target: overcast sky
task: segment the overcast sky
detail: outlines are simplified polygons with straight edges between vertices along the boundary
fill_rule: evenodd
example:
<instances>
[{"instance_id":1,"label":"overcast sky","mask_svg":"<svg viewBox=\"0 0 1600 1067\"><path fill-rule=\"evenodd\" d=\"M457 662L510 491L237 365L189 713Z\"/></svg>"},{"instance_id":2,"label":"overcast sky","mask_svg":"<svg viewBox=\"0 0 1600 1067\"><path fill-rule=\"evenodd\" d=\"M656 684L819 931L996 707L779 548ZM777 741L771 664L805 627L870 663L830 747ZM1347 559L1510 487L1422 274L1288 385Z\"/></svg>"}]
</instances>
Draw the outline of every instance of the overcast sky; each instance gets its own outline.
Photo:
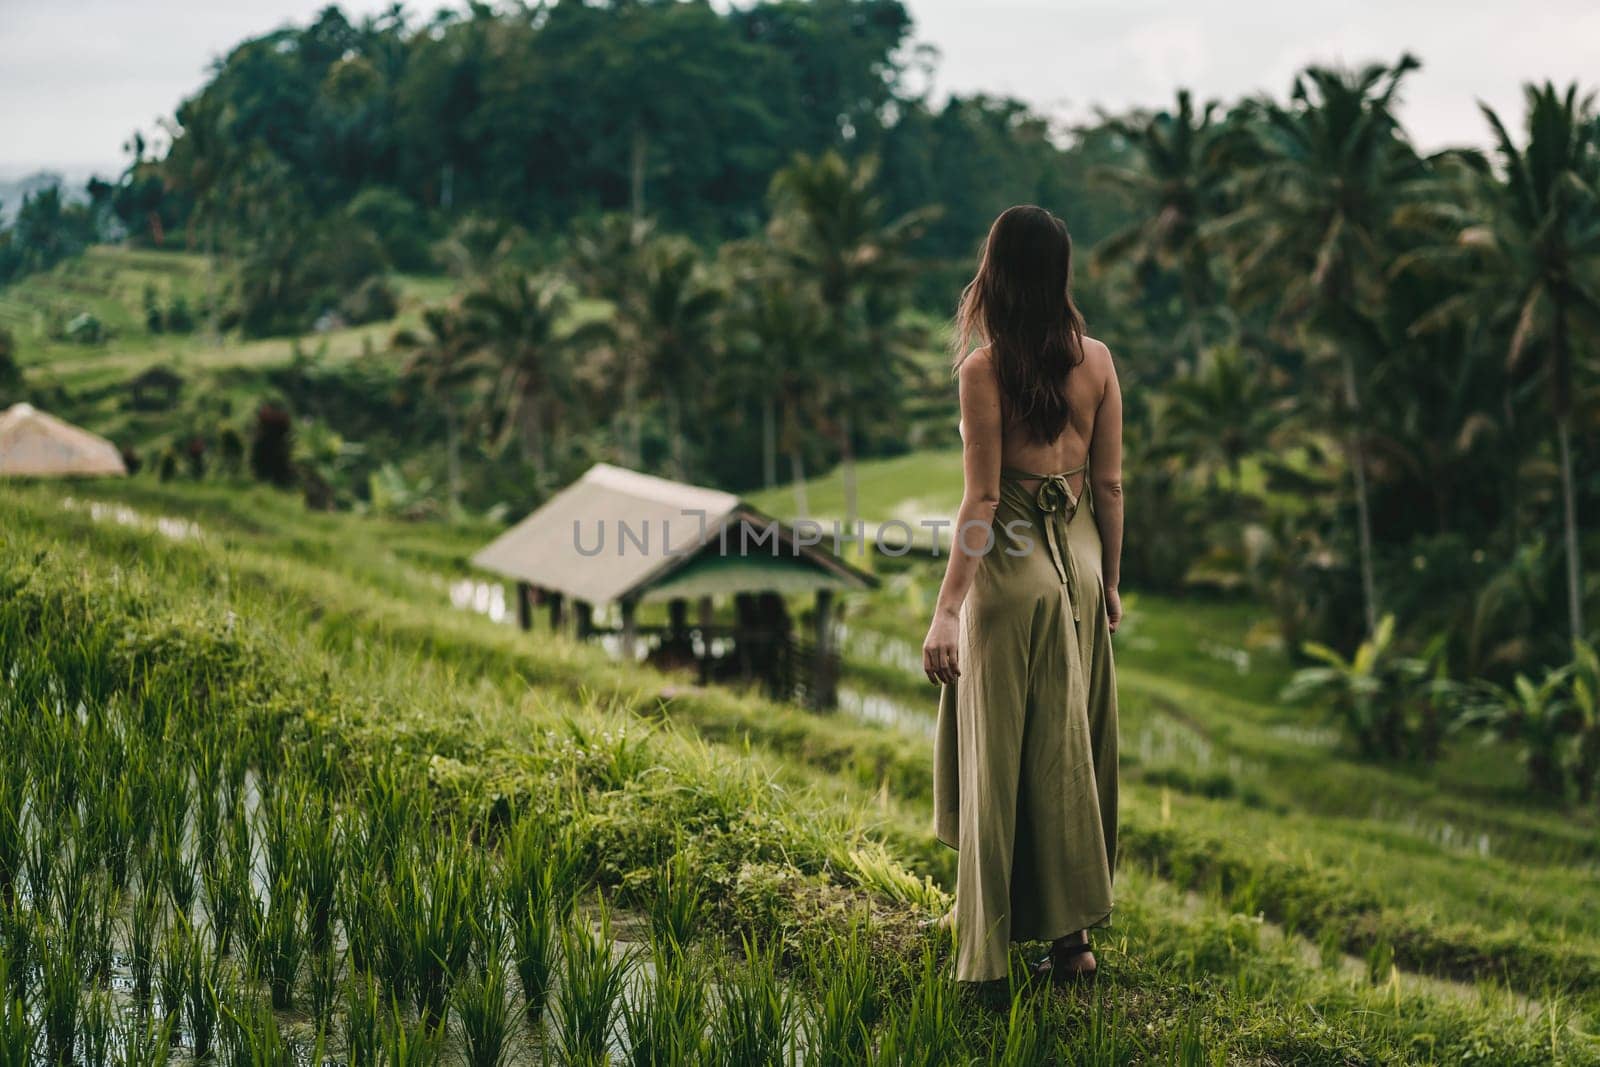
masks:
<instances>
[{"instance_id":1,"label":"overcast sky","mask_svg":"<svg viewBox=\"0 0 1600 1067\"><path fill-rule=\"evenodd\" d=\"M986 91L1019 96L1047 113L1069 118L1087 116L1097 104L1112 110L1165 104L1179 85L1222 100L1261 90L1283 95L1295 70L1311 61L1391 60L1407 48L1423 59L1423 69L1406 83L1404 119L1423 148L1483 141L1484 124L1474 101L1481 98L1520 124L1520 83L1530 80L1600 79L1600 4L1583 0L1355 0L1318 6L1273 0L1218 2L1148 0L908 0L919 40L939 48L936 93ZM148 129L203 83L207 66L233 43L291 20L305 22L325 0L0 0L0 175L53 166L76 178L88 169L116 170L125 138L134 127ZM375 12L388 0L352 0L343 6L352 14ZM431 2L408 4L415 15L439 6Z\"/></svg>"}]
</instances>

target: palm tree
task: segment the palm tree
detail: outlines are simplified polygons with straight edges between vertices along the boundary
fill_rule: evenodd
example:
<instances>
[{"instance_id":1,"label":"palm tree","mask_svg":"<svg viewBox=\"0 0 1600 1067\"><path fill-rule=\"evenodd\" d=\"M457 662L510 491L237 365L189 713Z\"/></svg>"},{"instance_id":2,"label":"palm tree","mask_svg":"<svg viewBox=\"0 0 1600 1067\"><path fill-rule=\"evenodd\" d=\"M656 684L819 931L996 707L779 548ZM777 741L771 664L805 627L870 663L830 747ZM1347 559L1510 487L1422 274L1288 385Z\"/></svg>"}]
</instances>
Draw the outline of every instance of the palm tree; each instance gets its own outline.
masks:
<instances>
[{"instance_id":1,"label":"palm tree","mask_svg":"<svg viewBox=\"0 0 1600 1067\"><path fill-rule=\"evenodd\" d=\"M703 394L713 361L709 358L715 340L714 320L725 294L709 280L694 245L683 239L659 238L642 253L641 289L623 302L624 316L630 322L629 337L639 346L640 362L662 389L675 476L682 480L689 477L684 416L694 396Z\"/></svg>"},{"instance_id":2,"label":"palm tree","mask_svg":"<svg viewBox=\"0 0 1600 1067\"><path fill-rule=\"evenodd\" d=\"M727 248L728 268L734 280L727 309L728 343L737 357L730 362L730 385L746 396L758 396L761 404L764 486L776 485L778 452L787 455L796 501L796 517L807 517L804 427L819 420L822 414L815 382L826 373L820 366L826 351L827 317L815 285L778 261L770 245L752 242Z\"/></svg>"},{"instance_id":3,"label":"palm tree","mask_svg":"<svg viewBox=\"0 0 1600 1067\"><path fill-rule=\"evenodd\" d=\"M1572 341L1576 323L1600 324L1600 129L1595 120L1592 96L1578 98L1575 84L1561 93L1549 83L1526 87L1528 141L1519 149L1492 108L1480 105L1494 132L1505 180L1494 188L1489 226L1463 231L1463 241L1486 252L1494 262L1493 285L1498 298L1491 312L1510 329L1506 363L1514 370L1536 364L1546 383L1549 409L1553 418L1561 477L1569 627L1573 641L1584 638L1581 575L1571 446L1574 388Z\"/></svg>"},{"instance_id":4,"label":"palm tree","mask_svg":"<svg viewBox=\"0 0 1600 1067\"><path fill-rule=\"evenodd\" d=\"M1132 145L1143 159L1143 168L1101 166L1092 173L1095 179L1122 192L1138 209L1141 217L1101 241L1091 254L1091 267L1102 269L1112 262L1154 263L1177 271L1187 315L1184 329L1196 354L1203 343L1202 317L1213 303L1214 280L1201 226L1221 213L1226 168L1221 165L1228 127L1214 119L1218 104L1208 101L1197 112L1190 92L1179 90L1175 110L1146 116L1111 119L1105 126Z\"/></svg>"},{"instance_id":5,"label":"palm tree","mask_svg":"<svg viewBox=\"0 0 1600 1067\"><path fill-rule=\"evenodd\" d=\"M883 320L884 295L898 291L911 279L912 265L906 251L936 212L925 207L886 221L883 200L874 190L877 166L871 159L852 164L832 150L814 158L801 154L772 179L774 214L768 236L796 270L813 282L820 297L827 325L825 378L844 478L846 525L853 525L856 514L853 419L859 406L870 397L865 384L880 353L872 346Z\"/></svg>"},{"instance_id":6,"label":"palm tree","mask_svg":"<svg viewBox=\"0 0 1600 1067\"><path fill-rule=\"evenodd\" d=\"M1360 389L1362 355L1368 362L1380 355L1384 344L1370 309L1383 306L1384 235L1405 183L1420 174L1421 164L1392 111L1401 79L1420 64L1407 54L1392 66L1373 64L1354 72L1313 66L1295 79L1288 107L1268 101L1258 104L1253 130L1260 159L1243 178L1243 207L1203 230L1234 249L1235 287L1246 301L1275 304L1331 349L1343 409L1326 412L1329 421L1344 428L1357 508L1360 573L1367 633L1374 633L1379 622L1364 444L1366 429Z\"/></svg>"},{"instance_id":7,"label":"palm tree","mask_svg":"<svg viewBox=\"0 0 1600 1067\"><path fill-rule=\"evenodd\" d=\"M1242 460L1267 449L1283 425L1285 402L1259 364L1247 358L1238 345L1226 345L1205 350L1195 368L1169 382L1163 415L1169 442L1193 464L1207 470L1214 490L1218 471L1227 471L1233 493L1242 492Z\"/></svg>"},{"instance_id":8,"label":"palm tree","mask_svg":"<svg viewBox=\"0 0 1600 1067\"><path fill-rule=\"evenodd\" d=\"M618 213L611 213L575 226L567 247L566 263L571 275L586 295L619 305L634 292L638 279L641 253L655 235L655 226L652 221Z\"/></svg>"},{"instance_id":9,"label":"palm tree","mask_svg":"<svg viewBox=\"0 0 1600 1067\"><path fill-rule=\"evenodd\" d=\"M460 448L462 392L480 381L487 369L480 351L481 340L472 323L455 308L435 307L423 311L423 331L401 330L394 335L392 343L397 350L408 352L409 356L402 373L439 405L446 421L449 506L453 514L459 510L461 486Z\"/></svg>"},{"instance_id":10,"label":"palm tree","mask_svg":"<svg viewBox=\"0 0 1600 1067\"><path fill-rule=\"evenodd\" d=\"M513 252L524 235L518 226L503 219L474 215L461 218L436 248L436 253L452 275L474 282L489 278Z\"/></svg>"},{"instance_id":11,"label":"palm tree","mask_svg":"<svg viewBox=\"0 0 1600 1067\"><path fill-rule=\"evenodd\" d=\"M531 463L542 486L550 474L549 437L555 428L561 399L567 388L573 355L597 343L599 331L597 323L573 324L570 290L559 279L506 272L489 285L471 292L463 301L463 307L473 318L474 326L496 368L501 442L516 434L524 461Z\"/></svg>"}]
</instances>

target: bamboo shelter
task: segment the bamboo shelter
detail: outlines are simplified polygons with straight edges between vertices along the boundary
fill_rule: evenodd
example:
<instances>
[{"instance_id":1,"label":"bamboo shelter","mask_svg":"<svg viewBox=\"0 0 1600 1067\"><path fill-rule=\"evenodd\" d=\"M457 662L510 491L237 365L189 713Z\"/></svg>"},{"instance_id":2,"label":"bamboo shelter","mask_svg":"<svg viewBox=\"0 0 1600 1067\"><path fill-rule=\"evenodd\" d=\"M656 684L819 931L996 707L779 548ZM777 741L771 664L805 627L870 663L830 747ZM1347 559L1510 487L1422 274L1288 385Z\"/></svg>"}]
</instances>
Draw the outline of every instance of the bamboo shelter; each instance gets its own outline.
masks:
<instances>
[{"instance_id":1,"label":"bamboo shelter","mask_svg":"<svg viewBox=\"0 0 1600 1067\"><path fill-rule=\"evenodd\" d=\"M61 477L126 476L127 469L117 448L107 440L39 410L26 403L18 403L0 413L0 476L35 477Z\"/></svg>"},{"instance_id":2,"label":"bamboo shelter","mask_svg":"<svg viewBox=\"0 0 1600 1067\"><path fill-rule=\"evenodd\" d=\"M875 586L875 578L845 562L816 539L765 515L726 492L685 484L599 463L473 557L473 564L517 583L518 624L531 630L536 607L546 610L553 630L573 629L579 637L612 640L625 658L645 657L664 666L695 666L701 682L738 679L760 681L773 695L795 698L820 709L836 705L839 661L834 620L837 594ZM797 637L788 618L788 596L814 596L810 634ZM648 628L637 623L640 604L666 603L667 625ZM715 602L732 598L734 623L716 623ZM599 626L596 610L614 605L620 621L613 627ZM698 608L694 625L688 617L691 603Z\"/></svg>"}]
</instances>

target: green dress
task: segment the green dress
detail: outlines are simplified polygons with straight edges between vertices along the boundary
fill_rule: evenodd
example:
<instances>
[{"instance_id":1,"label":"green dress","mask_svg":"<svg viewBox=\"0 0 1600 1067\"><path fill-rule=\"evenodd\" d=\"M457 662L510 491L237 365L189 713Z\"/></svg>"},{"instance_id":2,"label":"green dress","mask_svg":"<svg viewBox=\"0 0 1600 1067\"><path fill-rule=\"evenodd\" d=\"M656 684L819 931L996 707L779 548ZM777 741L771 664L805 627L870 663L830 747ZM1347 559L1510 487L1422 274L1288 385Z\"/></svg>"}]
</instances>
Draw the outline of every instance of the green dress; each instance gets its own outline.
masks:
<instances>
[{"instance_id":1,"label":"green dress","mask_svg":"<svg viewBox=\"0 0 1600 1067\"><path fill-rule=\"evenodd\" d=\"M938 839L958 850L955 977L962 981L991 980L1008 974L1008 946L1012 941L1047 940L1106 923L1113 908L1112 886L1117 824L1117 705L1114 670L1102 576L1102 546L1085 475L1082 507L1068 480L1087 470L1087 464L1051 476L1003 469L992 545L981 560L960 616L959 680L941 691L935 747L935 822ZM1042 479L1031 494L1019 479Z\"/></svg>"}]
</instances>

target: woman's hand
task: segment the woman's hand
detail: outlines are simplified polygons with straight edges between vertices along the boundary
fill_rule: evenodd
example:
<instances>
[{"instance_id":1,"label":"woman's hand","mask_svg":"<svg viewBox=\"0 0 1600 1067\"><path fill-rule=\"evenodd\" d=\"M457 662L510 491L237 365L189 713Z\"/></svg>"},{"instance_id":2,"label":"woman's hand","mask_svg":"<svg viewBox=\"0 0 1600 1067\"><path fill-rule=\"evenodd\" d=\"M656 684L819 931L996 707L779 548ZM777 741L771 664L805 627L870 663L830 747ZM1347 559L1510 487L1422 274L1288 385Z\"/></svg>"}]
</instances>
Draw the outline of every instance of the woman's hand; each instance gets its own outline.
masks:
<instances>
[{"instance_id":1,"label":"woman's hand","mask_svg":"<svg viewBox=\"0 0 1600 1067\"><path fill-rule=\"evenodd\" d=\"M937 684L952 684L959 676L958 654L959 626L958 616L939 611L934 616L923 647L923 665L930 682Z\"/></svg>"},{"instance_id":2,"label":"woman's hand","mask_svg":"<svg viewBox=\"0 0 1600 1067\"><path fill-rule=\"evenodd\" d=\"M1105 599L1110 634L1116 634L1123 617L1123 610L1118 589L1114 587L1110 587L1105 590Z\"/></svg>"}]
</instances>

